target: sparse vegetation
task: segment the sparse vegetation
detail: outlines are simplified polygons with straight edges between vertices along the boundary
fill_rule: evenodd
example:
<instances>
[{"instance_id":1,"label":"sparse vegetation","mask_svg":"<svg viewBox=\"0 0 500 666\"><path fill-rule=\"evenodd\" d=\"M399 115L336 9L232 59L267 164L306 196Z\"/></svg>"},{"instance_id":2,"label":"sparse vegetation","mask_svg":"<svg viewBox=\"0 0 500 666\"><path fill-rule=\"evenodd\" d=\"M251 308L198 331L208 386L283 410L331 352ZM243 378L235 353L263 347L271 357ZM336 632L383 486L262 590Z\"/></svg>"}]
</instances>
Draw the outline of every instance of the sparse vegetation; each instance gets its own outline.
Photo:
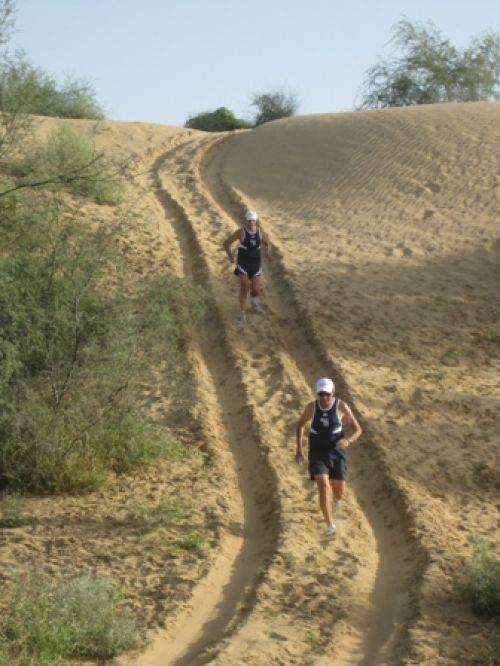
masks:
<instances>
[{"instance_id":1,"label":"sparse vegetation","mask_svg":"<svg viewBox=\"0 0 500 666\"><path fill-rule=\"evenodd\" d=\"M9 495L4 496L1 501L0 527L7 528L14 528L24 525L24 520L22 511L23 509L23 504L22 499L18 494L14 493Z\"/></svg>"},{"instance_id":2,"label":"sparse vegetation","mask_svg":"<svg viewBox=\"0 0 500 666\"><path fill-rule=\"evenodd\" d=\"M133 620L120 607L121 596L114 585L105 580L94 579L88 576L58 581L39 571L33 570L26 576L17 579L9 591L10 601L7 612L0 617L0 663L22 666L45 664L63 664L68 659L109 659L135 646L138 638Z\"/></svg>"},{"instance_id":3,"label":"sparse vegetation","mask_svg":"<svg viewBox=\"0 0 500 666\"><path fill-rule=\"evenodd\" d=\"M500 560L496 554L492 552L488 544L483 539L475 539L472 556L465 563L458 580L458 589L463 598L469 603L476 614L483 617L500 620Z\"/></svg>"},{"instance_id":4,"label":"sparse vegetation","mask_svg":"<svg viewBox=\"0 0 500 666\"><path fill-rule=\"evenodd\" d=\"M489 335L488 338L489 341L494 343L496 344L500 344L500 331L495 330L491 330Z\"/></svg>"},{"instance_id":5,"label":"sparse vegetation","mask_svg":"<svg viewBox=\"0 0 500 666\"><path fill-rule=\"evenodd\" d=\"M97 151L90 138L76 131L67 125L63 125L51 133L43 143L34 146L30 145L25 151L21 159L10 165L10 170L17 176L22 177L21 183L42 183L52 191L66 189L75 194L92 199L100 204L118 204L123 194L123 183L122 172L123 168L113 162L101 152Z\"/></svg>"},{"instance_id":6,"label":"sparse vegetation","mask_svg":"<svg viewBox=\"0 0 500 666\"><path fill-rule=\"evenodd\" d=\"M281 557L283 564L285 568L289 572L293 570L296 564L296 556L291 552L282 552Z\"/></svg>"},{"instance_id":7,"label":"sparse vegetation","mask_svg":"<svg viewBox=\"0 0 500 666\"><path fill-rule=\"evenodd\" d=\"M167 431L154 424L143 412L140 382L152 353L162 344L162 357L174 359L179 350L181 324L201 311L200 291L181 281L165 277L153 284L141 283L134 294L127 285L128 267L116 243L129 233L129 220L123 218L114 224L98 225L73 212L66 215L56 198L41 202L29 195L17 198L13 208L10 198L3 199L4 224L0 230L3 252L0 258L0 354L1 450L0 484L8 487L54 491L91 489L101 483L109 469L124 472L159 455L178 456L181 451Z\"/></svg>"},{"instance_id":8,"label":"sparse vegetation","mask_svg":"<svg viewBox=\"0 0 500 666\"><path fill-rule=\"evenodd\" d=\"M102 109L96 100L94 91L90 83L81 80L67 79L63 85L58 85L54 78L39 68L34 67L22 52L17 52L13 57L5 53L0 63L0 111L9 113L13 112L67 118L103 119L104 115Z\"/></svg>"},{"instance_id":9,"label":"sparse vegetation","mask_svg":"<svg viewBox=\"0 0 500 666\"><path fill-rule=\"evenodd\" d=\"M144 504L139 504L131 508L129 514L129 518L133 523L137 524L142 531L146 532L157 529L161 527L167 527L177 522L185 516L187 510L185 506L179 502L168 498L163 498L156 507Z\"/></svg>"},{"instance_id":10,"label":"sparse vegetation","mask_svg":"<svg viewBox=\"0 0 500 666\"><path fill-rule=\"evenodd\" d=\"M33 150L30 158L17 165L18 171L0 181L0 367L0 488L54 492L87 490L99 486L110 469L121 474L160 455L176 457L182 452L169 433L146 416L143 406L141 379L160 346L162 362L176 363L181 347L181 328L187 320L195 320L203 311L203 298L199 289L182 280L165 276L156 281L138 280L130 282L131 265L121 248L128 244L135 220L125 211L116 209L114 220L103 223L87 217L80 202L67 194L101 201L116 201L121 184L105 156L95 156L89 141L65 127ZM17 149L23 136L13 130L10 137ZM48 181L35 187L32 181L37 178ZM134 227L135 243L140 230Z\"/></svg>"},{"instance_id":11,"label":"sparse vegetation","mask_svg":"<svg viewBox=\"0 0 500 666\"><path fill-rule=\"evenodd\" d=\"M393 53L388 59L382 59L368 70L362 87L360 108L378 108L446 102L461 102L500 99L500 34L493 31L487 31L472 40L467 48L459 49L443 36L432 22L424 23L413 23L407 19L402 19L395 25L391 42Z\"/></svg>"},{"instance_id":12,"label":"sparse vegetation","mask_svg":"<svg viewBox=\"0 0 500 666\"><path fill-rule=\"evenodd\" d=\"M204 550L207 546L205 539L201 535L194 533L190 533L179 542L180 547L185 550L196 551L200 552Z\"/></svg>"}]
</instances>

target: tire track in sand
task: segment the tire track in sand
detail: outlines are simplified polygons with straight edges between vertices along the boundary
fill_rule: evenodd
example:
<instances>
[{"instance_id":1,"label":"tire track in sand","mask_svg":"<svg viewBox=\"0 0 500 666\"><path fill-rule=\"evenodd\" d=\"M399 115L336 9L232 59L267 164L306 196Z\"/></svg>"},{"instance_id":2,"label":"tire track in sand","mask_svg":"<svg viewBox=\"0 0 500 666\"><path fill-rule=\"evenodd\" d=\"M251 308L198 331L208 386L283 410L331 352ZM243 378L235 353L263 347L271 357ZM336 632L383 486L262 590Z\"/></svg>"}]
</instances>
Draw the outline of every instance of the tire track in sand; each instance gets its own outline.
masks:
<instances>
[{"instance_id":1,"label":"tire track in sand","mask_svg":"<svg viewBox=\"0 0 500 666\"><path fill-rule=\"evenodd\" d=\"M309 390L305 384L298 388L295 364L278 343L269 348L266 334L250 353L234 335L234 328L227 320L235 297L220 289L219 271L212 271L213 260L223 259L220 244L216 243L216 252L207 254L203 235L194 232L198 226L206 224L208 233L217 227L217 234L224 233L225 225L213 219L214 211L198 191L200 183L193 169L197 154L205 142L197 140L185 144L170 154L167 169L162 170L160 197L168 217L173 219L184 258L189 257L189 272L206 287L213 298L215 319L205 356L214 366L214 394L220 402L244 399L245 410L251 414L252 435L245 446L251 455L241 458L252 489L242 489L244 496L261 487L266 507L270 499L270 484L261 471L263 466L255 463L271 454L275 440L286 446L290 440L289 423L282 423L283 403L299 407L301 396ZM214 613L207 606L206 586L201 582L190 603L206 610L189 617L191 626L202 624L211 615L210 625L218 625L216 631L203 631L206 641L218 641L214 651L222 653L214 659L220 664L261 663L268 658L272 663L313 664L316 658L311 652L311 641L305 629L319 626L312 613L316 602L324 607L321 630L330 630L337 618L335 604L327 604L328 589L320 596L313 588L313 579L304 580L299 598L295 596L291 563L297 555L297 544L309 563L324 546L316 536L312 542L303 522L316 523L316 513L304 491L304 480L292 463L293 475L289 475L291 452L287 449L278 461L273 460L272 480L279 485L280 521L275 510L267 512L272 525L267 525L267 534L262 534L262 522L254 525L256 537L266 542L268 555L276 550L269 564L261 559L260 576L243 578L245 572L236 570L233 578L242 593L240 603L246 604L248 611L225 627L224 620L230 613L223 596ZM184 651L181 663L192 663L200 643L183 631ZM171 663L168 641L156 643L154 652L159 660L140 663ZM224 385L229 374L237 379L230 387ZM214 655L206 652L198 656L200 662ZM294 531L301 535L302 543L292 540ZM345 566L354 567L353 562L347 553ZM279 541L273 543L268 538L279 533ZM223 351L213 359L213 348ZM266 418L262 405L266 407L272 418ZM331 559L327 557L324 564L329 569ZM238 433L233 431L231 435L237 443ZM174 626L185 625L182 617ZM240 426L245 429L245 422L240 418Z\"/></svg>"},{"instance_id":2,"label":"tire track in sand","mask_svg":"<svg viewBox=\"0 0 500 666\"><path fill-rule=\"evenodd\" d=\"M371 542L371 556L366 558L354 583L355 602L350 606L347 621L338 627L334 635L336 663L358 663L367 665L397 661L408 654L408 632L415 615L415 593L425 565L425 555L412 536L412 522L404 496L397 486L369 435L365 434L364 445L354 449L351 461L360 471L351 482L356 498L369 523L367 537ZM271 318L275 334L282 347L288 350L310 387L316 377L322 374L335 375L340 394L352 404L349 388L329 354L323 347L304 310L297 301L282 258L278 252L278 260L267 266L269 288L266 298L269 305L267 316ZM213 150L200 157L199 168L210 202L229 218L240 221L246 206L241 196L222 182L217 158ZM324 663L331 663L331 656L324 658Z\"/></svg>"},{"instance_id":3,"label":"tire track in sand","mask_svg":"<svg viewBox=\"0 0 500 666\"><path fill-rule=\"evenodd\" d=\"M211 313L203 329L189 331L189 357L198 382L198 392L195 398L199 404L198 414L206 441L225 466L227 487L220 490L227 514L219 549L207 575L196 586L188 603L165 630L157 633L148 650L120 663L137 666L192 665L205 663L213 658L218 650L217 642L235 630L252 607L259 582L276 547L279 527L279 509L276 492L276 480L265 458L254 444L259 436L237 374L226 352L217 309L211 303ZM163 186L161 170L197 140L192 138L155 159L151 172L153 185L158 199L164 211L171 251L178 254L174 259L178 274L188 277L199 283L203 282L203 262L189 227L183 208Z\"/></svg>"},{"instance_id":4,"label":"tire track in sand","mask_svg":"<svg viewBox=\"0 0 500 666\"><path fill-rule=\"evenodd\" d=\"M259 462L267 452L276 474L272 476L280 495L280 535L260 562L260 576L249 577L248 612L238 623L226 623L231 605L226 604L222 593L218 609L197 615L191 623L198 626L206 644L209 639L217 641L216 652L196 654L202 643L185 634L183 661L171 662L164 658L156 663L202 663L211 657L218 664L332 664L400 663L407 655L407 629L412 618L409 587L418 577L421 556L409 536L408 518L397 488L365 437L366 446L354 450L351 459L360 470L351 482L355 497L348 496L345 509L347 517L334 544L323 542L316 532L319 520L310 485L306 491L304 479L290 464L296 410L309 398L312 381L320 374L335 374L342 395L352 402L349 393L329 355L323 350L287 283L286 267L279 255L275 265L267 266L269 288L266 317L259 319L258 331L251 325L243 338L237 335L231 320L235 309L235 293L226 287L228 266L219 245L233 228L243 203L217 179L217 162L200 164L205 154L218 156L220 151L206 151L219 140L194 140L175 151L175 158L168 161L169 173L162 176L162 202L169 218L173 216L188 271L209 290L215 306L214 338L201 356L214 363L211 390L227 416L233 402L225 394L226 373L234 374L232 390L239 392L240 402L251 416L247 426L235 417L233 430L227 434L238 438L238 426L254 429L247 446L260 447ZM259 481L259 466L247 475L249 486ZM203 632L203 622L210 616L216 631ZM197 600L203 604L208 597L201 584ZM283 414L289 413L290 424L284 423ZM268 520L276 519L276 512L269 513ZM218 358L212 359L214 343Z\"/></svg>"}]
</instances>

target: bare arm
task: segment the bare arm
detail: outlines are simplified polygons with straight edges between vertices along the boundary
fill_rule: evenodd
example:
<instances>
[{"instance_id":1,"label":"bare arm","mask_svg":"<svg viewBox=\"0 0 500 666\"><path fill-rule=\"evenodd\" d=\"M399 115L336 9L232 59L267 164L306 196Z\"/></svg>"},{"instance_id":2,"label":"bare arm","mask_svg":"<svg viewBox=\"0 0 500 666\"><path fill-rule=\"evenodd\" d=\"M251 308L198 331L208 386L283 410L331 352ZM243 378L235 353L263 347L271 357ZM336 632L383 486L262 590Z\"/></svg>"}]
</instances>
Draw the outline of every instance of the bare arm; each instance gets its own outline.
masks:
<instances>
[{"instance_id":1,"label":"bare arm","mask_svg":"<svg viewBox=\"0 0 500 666\"><path fill-rule=\"evenodd\" d=\"M313 409L314 403L309 403L306 407L297 424L296 433L296 453L295 457L297 462L301 462L303 459L303 453L302 442L303 432L304 428L308 422L312 419L313 413Z\"/></svg>"},{"instance_id":2,"label":"bare arm","mask_svg":"<svg viewBox=\"0 0 500 666\"><path fill-rule=\"evenodd\" d=\"M339 442L344 446L348 446L353 443L362 435L363 431L359 423L353 413L350 407L344 402L340 400L339 406L339 410L343 418L343 423L348 426L354 431L348 438L344 438Z\"/></svg>"},{"instance_id":3,"label":"bare arm","mask_svg":"<svg viewBox=\"0 0 500 666\"><path fill-rule=\"evenodd\" d=\"M264 249L264 253L267 259L270 260L271 258L271 247L267 234L262 233L262 244Z\"/></svg>"},{"instance_id":4,"label":"bare arm","mask_svg":"<svg viewBox=\"0 0 500 666\"><path fill-rule=\"evenodd\" d=\"M229 236L223 244L223 247L231 263L234 263L235 258L231 250L232 244L236 241L242 241L241 233L241 229L237 229L234 233Z\"/></svg>"}]
</instances>

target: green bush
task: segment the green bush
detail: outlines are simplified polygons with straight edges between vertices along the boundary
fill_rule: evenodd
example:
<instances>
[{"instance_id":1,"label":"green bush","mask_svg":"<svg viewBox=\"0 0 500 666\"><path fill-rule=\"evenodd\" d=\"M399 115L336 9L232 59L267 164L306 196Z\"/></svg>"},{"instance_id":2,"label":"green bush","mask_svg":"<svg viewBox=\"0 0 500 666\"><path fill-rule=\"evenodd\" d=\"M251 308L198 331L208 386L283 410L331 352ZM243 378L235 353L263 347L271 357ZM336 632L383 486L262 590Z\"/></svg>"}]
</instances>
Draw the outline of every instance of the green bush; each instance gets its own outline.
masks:
<instances>
[{"instance_id":1,"label":"green bush","mask_svg":"<svg viewBox=\"0 0 500 666\"><path fill-rule=\"evenodd\" d=\"M166 276L153 283L145 281L131 294L129 268L119 251L118 238L126 238L130 230L128 219L98 225L76 215L63 215L56 200L36 201L32 195L18 195L12 207L8 197L1 198L0 257L0 487L41 491L81 490L98 487L110 469L122 473L161 455L172 458L183 454L168 432L145 417L141 383L154 356L166 363L176 363L182 348L182 325L200 316L203 310L201 291L187 282Z\"/></svg>"},{"instance_id":2,"label":"green bush","mask_svg":"<svg viewBox=\"0 0 500 666\"><path fill-rule=\"evenodd\" d=\"M139 642L134 622L130 616L119 611L120 594L110 582L85 576L56 582L47 575L33 570L26 578L16 580L7 613L0 618L0 664L3 656L8 664L63 664L65 659L108 659L134 647Z\"/></svg>"},{"instance_id":3,"label":"green bush","mask_svg":"<svg viewBox=\"0 0 500 666\"><path fill-rule=\"evenodd\" d=\"M476 614L488 618L494 618L500 621L500 558L490 551L489 545L481 539L475 539L472 556L466 562L459 576L458 588L463 598L467 600Z\"/></svg>"},{"instance_id":4,"label":"green bush","mask_svg":"<svg viewBox=\"0 0 500 666\"><path fill-rule=\"evenodd\" d=\"M66 187L75 194L90 198L100 204L115 204L119 202L123 193L123 182L119 167L103 154L96 151L90 138L74 130L66 124L52 132L44 142L34 147L30 147L28 152L14 165L15 175L24 177L27 182L53 181L46 185L54 191Z\"/></svg>"},{"instance_id":5,"label":"green bush","mask_svg":"<svg viewBox=\"0 0 500 666\"><path fill-rule=\"evenodd\" d=\"M237 118L232 111L225 107L221 107L211 112L204 112L200 113L195 116L189 117L185 124L186 128L194 129L211 132L228 131L239 129L246 129L251 128L252 124Z\"/></svg>"}]
</instances>

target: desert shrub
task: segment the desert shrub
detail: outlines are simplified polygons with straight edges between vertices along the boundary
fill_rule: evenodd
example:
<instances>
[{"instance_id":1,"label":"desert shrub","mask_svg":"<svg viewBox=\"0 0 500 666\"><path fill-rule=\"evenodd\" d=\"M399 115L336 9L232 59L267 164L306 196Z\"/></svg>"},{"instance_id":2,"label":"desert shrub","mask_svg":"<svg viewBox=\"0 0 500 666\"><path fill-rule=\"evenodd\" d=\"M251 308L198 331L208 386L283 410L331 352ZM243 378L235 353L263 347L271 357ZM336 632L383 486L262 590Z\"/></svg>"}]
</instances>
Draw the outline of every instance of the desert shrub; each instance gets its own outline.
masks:
<instances>
[{"instance_id":1,"label":"desert shrub","mask_svg":"<svg viewBox=\"0 0 500 666\"><path fill-rule=\"evenodd\" d=\"M489 546L484 540L476 539L471 557L466 561L458 579L458 589L463 598L469 603L476 614L488 618L494 618L500 621L500 560L496 554L492 552Z\"/></svg>"},{"instance_id":2,"label":"desert shrub","mask_svg":"<svg viewBox=\"0 0 500 666\"><path fill-rule=\"evenodd\" d=\"M48 181L46 186L53 191L65 188L78 195L91 198L98 203L115 204L119 202L123 193L123 181L120 167L102 153L96 151L90 138L65 124L51 132L45 141L29 148L20 159L12 164L10 168L14 175L22 177L25 182L39 182Z\"/></svg>"},{"instance_id":3,"label":"desert shrub","mask_svg":"<svg viewBox=\"0 0 500 666\"><path fill-rule=\"evenodd\" d=\"M10 205L9 197L0 198L4 221L0 229L0 456L0 487L49 491L82 490L99 486L109 469L123 473L160 455L176 458L182 450L167 432L148 419L144 413L141 383L154 354L164 362L177 362L182 346L182 325L200 316L203 310L201 290L187 282L165 276L157 281L139 283L134 291L130 290L128 266L120 252L118 240L130 234L130 221L126 219L99 224L61 209L56 199L35 200L32 194L18 195L14 206Z\"/></svg>"},{"instance_id":4,"label":"desert shrub","mask_svg":"<svg viewBox=\"0 0 500 666\"><path fill-rule=\"evenodd\" d=\"M491 330L487 338L489 341L498 344L500 344L500 331L498 330Z\"/></svg>"},{"instance_id":5,"label":"desert shrub","mask_svg":"<svg viewBox=\"0 0 500 666\"><path fill-rule=\"evenodd\" d=\"M256 107L255 126L258 126L267 122L295 115L299 106L299 102L297 96L293 93L289 93L280 90L276 91L269 91L252 95L251 105Z\"/></svg>"},{"instance_id":6,"label":"desert shrub","mask_svg":"<svg viewBox=\"0 0 500 666\"><path fill-rule=\"evenodd\" d=\"M9 113L13 112L76 119L80 118L95 119L100 119L104 117L102 109L96 101L94 91L89 83L81 80L67 79L63 85L58 85L55 79L41 69L33 66L22 52L18 52L13 56L5 55L0 62L0 111Z\"/></svg>"},{"instance_id":7,"label":"desert shrub","mask_svg":"<svg viewBox=\"0 0 500 666\"><path fill-rule=\"evenodd\" d=\"M138 638L133 619L119 610L120 595L112 583L86 576L58 581L38 571L31 571L28 576L15 580L8 610L0 619L0 664L2 651L5 659L10 657L9 664L62 664L67 659L109 659L135 646Z\"/></svg>"},{"instance_id":8,"label":"desert shrub","mask_svg":"<svg viewBox=\"0 0 500 666\"><path fill-rule=\"evenodd\" d=\"M189 117L185 124L187 128L211 132L230 131L237 129L246 129L252 126L251 124L243 120L237 118L232 111L225 107L221 107L213 111L200 113L195 116Z\"/></svg>"},{"instance_id":9,"label":"desert shrub","mask_svg":"<svg viewBox=\"0 0 500 666\"><path fill-rule=\"evenodd\" d=\"M130 280L131 268L122 247L130 246L133 222L135 243L141 227L122 212L105 224L85 217L79 199L61 195L61 190L103 202L116 202L120 196L121 180L119 170L103 155L96 153L90 140L65 126L51 134L46 141L22 153L30 127L28 113L62 114L74 116L83 116L73 108L92 102L90 88L73 82L59 89L50 77L32 67L22 54L12 57L5 55L0 64L0 155L4 164L12 164L14 155L24 155L0 182L0 488L51 492L84 490L97 487L111 470L121 473L161 455L174 458L185 453L169 433L145 416L143 386L152 359L175 365L183 348L181 330L186 321L196 320L202 310L200 290L186 282L165 276L160 280ZM13 6L10 0L0 0L0 44L7 41ZM97 117L91 109L85 116Z\"/></svg>"}]
</instances>

